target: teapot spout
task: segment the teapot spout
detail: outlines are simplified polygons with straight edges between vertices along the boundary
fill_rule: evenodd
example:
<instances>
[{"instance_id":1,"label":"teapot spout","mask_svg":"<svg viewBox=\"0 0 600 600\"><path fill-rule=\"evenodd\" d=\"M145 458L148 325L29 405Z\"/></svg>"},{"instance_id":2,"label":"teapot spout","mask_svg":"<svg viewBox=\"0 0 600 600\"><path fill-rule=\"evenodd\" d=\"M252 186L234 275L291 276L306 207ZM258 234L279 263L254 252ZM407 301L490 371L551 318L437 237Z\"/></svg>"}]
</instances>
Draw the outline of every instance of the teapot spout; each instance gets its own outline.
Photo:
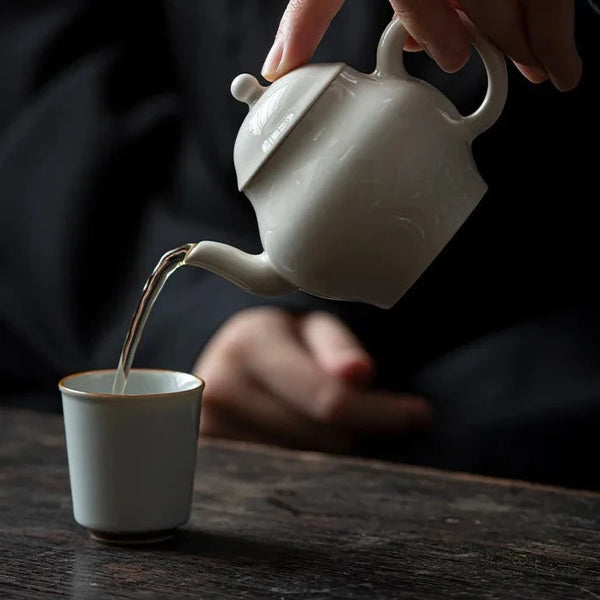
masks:
<instances>
[{"instance_id":1,"label":"teapot spout","mask_svg":"<svg viewBox=\"0 0 600 600\"><path fill-rule=\"evenodd\" d=\"M239 287L252 294L266 296L278 296L298 291L297 287L285 280L276 270L265 252L256 255L247 253L227 244L210 241L203 241L196 244L189 250L184 259L184 264L203 268L224 277Z\"/></svg>"}]
</instances>

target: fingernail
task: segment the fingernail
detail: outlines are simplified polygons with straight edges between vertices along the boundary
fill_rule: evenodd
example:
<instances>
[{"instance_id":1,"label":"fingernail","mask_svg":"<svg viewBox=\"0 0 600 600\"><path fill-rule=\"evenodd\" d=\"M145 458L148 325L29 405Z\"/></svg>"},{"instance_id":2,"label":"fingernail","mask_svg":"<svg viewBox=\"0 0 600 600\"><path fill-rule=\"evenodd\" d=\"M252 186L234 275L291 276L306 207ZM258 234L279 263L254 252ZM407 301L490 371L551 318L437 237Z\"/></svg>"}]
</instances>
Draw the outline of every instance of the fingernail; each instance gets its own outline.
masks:
<instances>
[{"instance_id":1,"label":"fingernail","mask_svg":"<svg viewBox=\"0 0 600 600\"><path fill-rule=\"evenodd\" d=\"M283 44L281 38L278 36L275 41L268 54L261 70L261 73L268 81L276 78L283 54Z\"/></svg>"},{"instance_id":2,"label":"fingernail","mask_svg":"<svg viewBox=\"0 0 600 600\"><path fill-rule=\"evenodd\" d=\"M540 67L529 67L527 71L527 75L528 79L534 83L542 83L548 80L549 76L547 71Z\"/></svg>"},{"instance_id":3,"label":"fingernail","mask_svg":"<svg viewBox=\"0 0 600 600\"><path fill-rule=\"evenodd\" d=\"M454 45L444 43L443 47L439 44L434 44L425 40L421 42L422 46L426 52L439 66L444 71L450 73L456 72L463 68L470 58L470 47L458 44Z\"/></svg>"},{"instance_id":4,"label":"fingernail","mask_svg":"<svg viewBox=\"0 0 600 600\"><path fill-rule=\"evenodd\" d=\"M357 356L354 353L351 357L349 354L346 358L340 357L338 363L332 367L332 374L342 380L348 383L360 385L366 384L374 377L375 371L375 365L370 357L364 356Z\"/></svg>"},{"instance_id":5,"label":"fingernail","mask_svg":"<svg viewBox=\"0 0 600 600\"><path fill-rule=\"evenodd\" d=\"M549 70L548 73L550 80L557 89L562 92L567 92L573 90L578 84L580 80L582 72L581 62L569 70L563 73L561 77Z\"/></svg>"},{"instance_id":6,"label":"fingernail","mask_svg":"<svg viewBox=\"0 0 600 600\"><path fill-rule=\"evenodd\" d=\"M563 53L561 60L552 65L552 68L546 66L549 77L554 86L560 91L565 92L574 89L578 84L582 75L582 61L577 49L573 42L573 46L570 50Z\"/></svg>"}]
</instances>

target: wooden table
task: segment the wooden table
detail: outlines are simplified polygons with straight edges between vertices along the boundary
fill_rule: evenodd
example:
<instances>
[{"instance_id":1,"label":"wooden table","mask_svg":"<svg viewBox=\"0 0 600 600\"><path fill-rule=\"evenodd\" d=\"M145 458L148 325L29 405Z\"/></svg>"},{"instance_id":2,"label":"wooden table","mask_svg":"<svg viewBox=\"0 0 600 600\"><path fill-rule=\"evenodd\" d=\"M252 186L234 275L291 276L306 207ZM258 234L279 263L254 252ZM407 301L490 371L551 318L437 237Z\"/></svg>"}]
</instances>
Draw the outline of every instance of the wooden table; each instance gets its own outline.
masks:
<instances>
[{"instance_id":1,"label":"wooden table","mask_svg":"<svg viewBox=\"0 0 600 600\"><path fill-rule=\"evenodd\" d=\"M536 599L600 599L600 494L565 490L466 475L309 453L300 453L238 443L208 442L200 443L192 520L172 540L153 547L116 547L95 542L73 519L61 416L0 410L0 599L121 598L344 599Z\"/></svg>"}]
</instances>

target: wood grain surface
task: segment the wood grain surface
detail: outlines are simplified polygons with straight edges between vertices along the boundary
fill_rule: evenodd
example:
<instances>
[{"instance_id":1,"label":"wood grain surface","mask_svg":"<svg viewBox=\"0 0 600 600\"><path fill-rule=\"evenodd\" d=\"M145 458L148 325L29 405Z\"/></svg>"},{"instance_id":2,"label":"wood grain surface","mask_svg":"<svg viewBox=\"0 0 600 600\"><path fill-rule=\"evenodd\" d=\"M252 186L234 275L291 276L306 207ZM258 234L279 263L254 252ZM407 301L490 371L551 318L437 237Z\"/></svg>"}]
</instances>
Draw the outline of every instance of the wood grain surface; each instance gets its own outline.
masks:
<instances>
[{"instance_id":1,"label":"wood grain surface","mask_svg":"<svg viewBox=\"0 0 600 600\"><path fill-rule=\"evenodd\" d=\"M446 599L600 599L600 494L576 491L370 461L221 441L200 442L192 518L173 540L151 547L119 547L97 543L73 520L62 417L33 412L0 410L0 599L76 598L151 599L173 598L292 599Z\"/></svg>"}]
</instances>

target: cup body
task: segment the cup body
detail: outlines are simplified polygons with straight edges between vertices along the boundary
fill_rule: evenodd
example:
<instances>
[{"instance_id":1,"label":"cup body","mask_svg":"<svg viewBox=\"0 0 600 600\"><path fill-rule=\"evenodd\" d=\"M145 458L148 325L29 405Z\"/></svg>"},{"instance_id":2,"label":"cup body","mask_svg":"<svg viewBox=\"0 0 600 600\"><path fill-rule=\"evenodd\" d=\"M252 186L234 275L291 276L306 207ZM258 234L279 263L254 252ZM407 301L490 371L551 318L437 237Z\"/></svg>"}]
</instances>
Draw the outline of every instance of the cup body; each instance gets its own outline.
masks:
<instances>
[{"instance_id":1,"label":"cup body","mask_svg":"<svg viewBox=\"0 0 600 600\"><path fill-rule=\"evenodd\" d=\"M59 384L62 398L66 443L74 517L76 522L94 532L111 536L145 534L172 530L186 523L191 513L203 381L192 375L171 371L143 369L134 369L130 372L125 395L115 395L111 393L115 370L86 372L65 377Z\"/></svg>"}]
</instances>

